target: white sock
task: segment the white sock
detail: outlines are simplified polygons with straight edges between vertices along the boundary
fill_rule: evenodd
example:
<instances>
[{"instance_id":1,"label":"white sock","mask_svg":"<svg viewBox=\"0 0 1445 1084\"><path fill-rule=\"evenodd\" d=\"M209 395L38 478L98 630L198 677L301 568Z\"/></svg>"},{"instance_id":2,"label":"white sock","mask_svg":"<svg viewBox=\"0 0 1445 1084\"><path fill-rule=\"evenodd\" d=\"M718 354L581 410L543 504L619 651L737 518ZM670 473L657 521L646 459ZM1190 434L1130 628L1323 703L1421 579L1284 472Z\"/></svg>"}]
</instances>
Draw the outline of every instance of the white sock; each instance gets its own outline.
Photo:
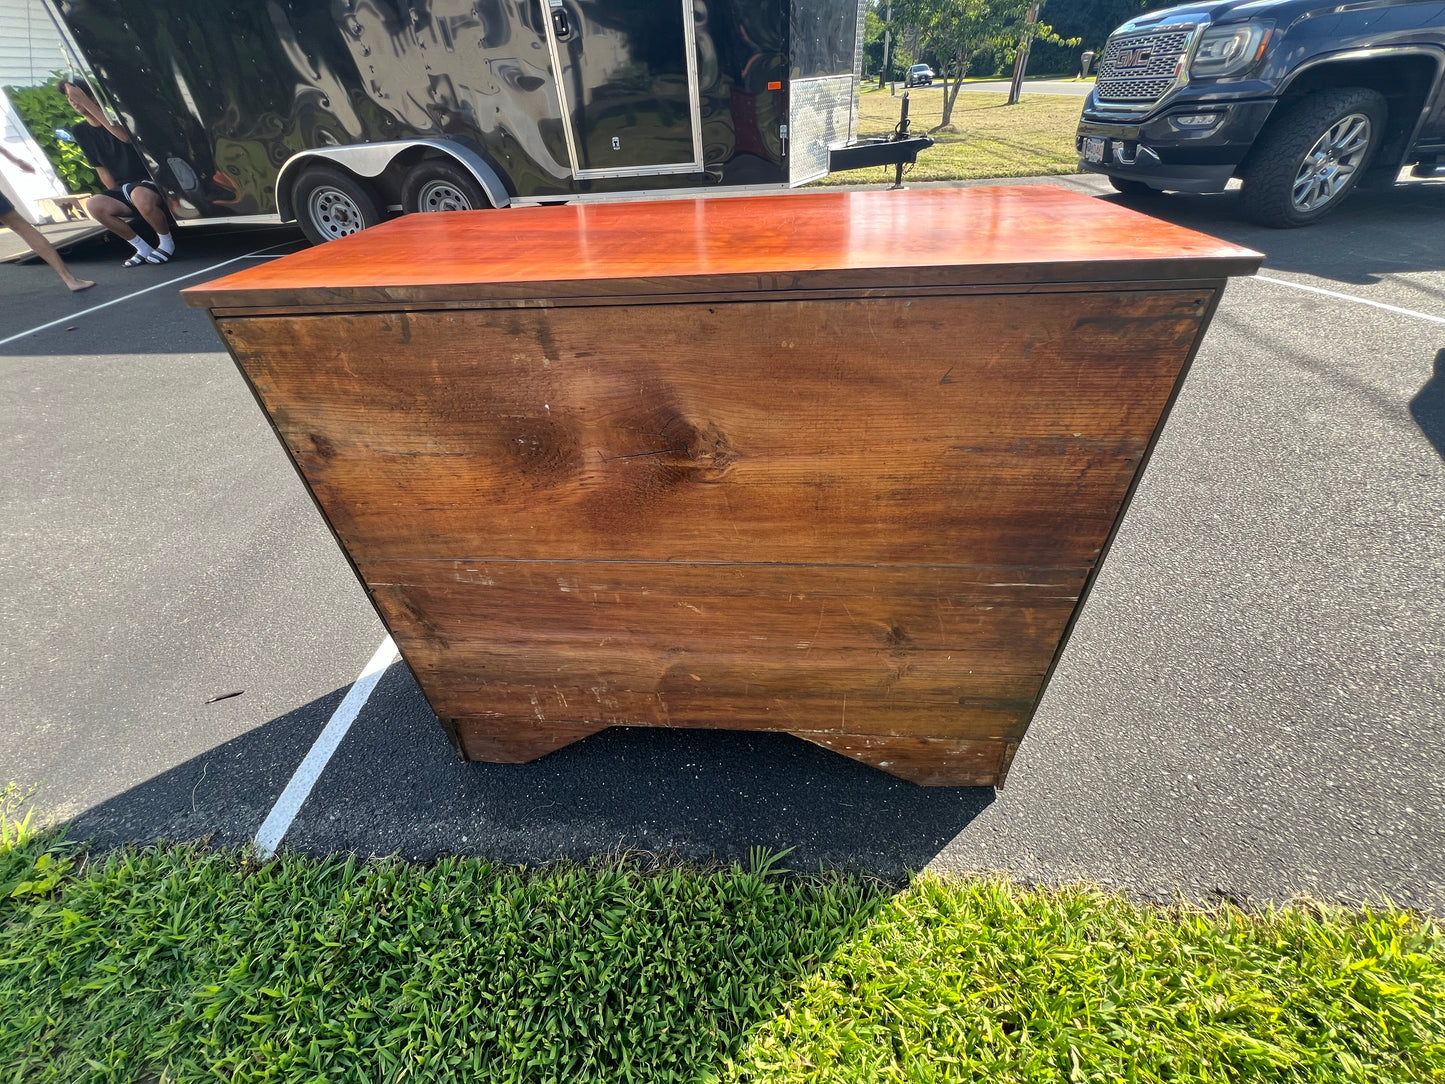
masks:
<instances>
[{"instance_id":1,"label":"white sock","mask_svg":"<svg viewBox=\"0 0 1445 1084\"><path fill-rule=\"evenodd\" d=\"M128 241L135 249L138 255L144 258L148 258L155 250L151 245L138 235Z\"/></svg>"},{"instance_id":2,"label":"white sock","mask_svg":"<svg viewBox=\"0 0 1445 1084\"><path fill-rule=\"evenodd\" d=\"M175 243L171 234L167 233L160 233L158 236L158 244L156 247L162 252L168 255L173 254L175 250Z\"/></svg>"}]
</instances>

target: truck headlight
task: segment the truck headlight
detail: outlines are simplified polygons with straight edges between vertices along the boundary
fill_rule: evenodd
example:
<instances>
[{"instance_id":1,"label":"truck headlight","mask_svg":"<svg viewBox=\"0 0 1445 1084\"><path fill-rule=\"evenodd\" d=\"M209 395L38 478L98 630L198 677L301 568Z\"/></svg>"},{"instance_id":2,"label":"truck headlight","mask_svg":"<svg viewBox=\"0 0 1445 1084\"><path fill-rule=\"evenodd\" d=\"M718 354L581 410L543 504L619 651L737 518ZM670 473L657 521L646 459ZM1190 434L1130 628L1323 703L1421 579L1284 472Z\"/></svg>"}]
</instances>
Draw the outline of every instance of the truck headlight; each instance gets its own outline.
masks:
<instances>
[{"instance_id":1,"label":"truck headlight","mask_svg":"<svg viewBox=\"0 0 1445 1084\"><path fill-rule=\"evenodd\" d=\"M1260 23L1250 23L1210 28L1203 34L1189 70L1190 77L1198 78L1219 78L1237 74L1261 59L1268 43L1272 28Z\"/></svg>"}]
</instances>

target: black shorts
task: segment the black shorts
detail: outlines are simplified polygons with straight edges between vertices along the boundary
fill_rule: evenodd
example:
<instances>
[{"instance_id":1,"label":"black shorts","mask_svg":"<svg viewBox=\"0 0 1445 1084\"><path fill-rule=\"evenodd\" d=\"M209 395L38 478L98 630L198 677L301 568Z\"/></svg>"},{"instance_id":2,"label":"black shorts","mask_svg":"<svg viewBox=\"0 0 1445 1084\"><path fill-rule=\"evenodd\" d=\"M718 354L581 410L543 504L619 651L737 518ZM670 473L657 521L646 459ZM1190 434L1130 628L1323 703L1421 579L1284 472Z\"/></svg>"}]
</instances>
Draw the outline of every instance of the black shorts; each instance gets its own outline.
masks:
<instances>
[{"instance_id":1,"label":"black shorts","mask_svg":"<svg viewBox=\"0 0 1445 1084\"><path fill-rule=\"evenodd\" d=\"M9 214L15 210L14 206L6 197L2 190L0 193L0 216Z\"/></svg>"},{"instance_id":2,"label":"black shorts","mask_svg":"<svg viewBox=\"0 0 1445 1084\"><path fill-rule=\"evenodd\" d=\"M117 188L107 190L100 194L117 200L123 203L134 213L139 213L130 198L130 192L139 187L144 187L159 195L159 189L154 183L148 180L127 183Z\"/></svg>"}]
</instances>

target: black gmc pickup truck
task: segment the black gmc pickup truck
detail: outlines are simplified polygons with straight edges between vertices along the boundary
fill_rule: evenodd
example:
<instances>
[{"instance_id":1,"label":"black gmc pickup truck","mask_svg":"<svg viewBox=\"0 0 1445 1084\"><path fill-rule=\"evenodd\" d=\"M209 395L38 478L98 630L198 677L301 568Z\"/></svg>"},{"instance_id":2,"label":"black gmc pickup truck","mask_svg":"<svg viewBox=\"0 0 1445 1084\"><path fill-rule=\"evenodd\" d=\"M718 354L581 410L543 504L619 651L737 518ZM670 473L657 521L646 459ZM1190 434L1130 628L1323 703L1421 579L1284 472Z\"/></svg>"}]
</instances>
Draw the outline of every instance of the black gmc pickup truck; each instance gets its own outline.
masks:
<instances>
[{"instance_id":1,"label":"black gmc pickup truck","mask_svg":"<svg viewBox=\"0 0 1445 1084\"><path fill-rule=\"evenodd\" d=\"M1358 185L1387 186L1412 162L1415 176L1431 176L1445 156L1445 7L1443 0L1253 0L1187 5L1143 14L1120 27L1108 40L1076 133L1082 169L1107 175L1118 191L1135 194L1159 191L1221 191L1234 176L1242 180L1241 206L1248 217L1266 226L1307 226L1332 210Z\"/></svg>"}]
</instances>

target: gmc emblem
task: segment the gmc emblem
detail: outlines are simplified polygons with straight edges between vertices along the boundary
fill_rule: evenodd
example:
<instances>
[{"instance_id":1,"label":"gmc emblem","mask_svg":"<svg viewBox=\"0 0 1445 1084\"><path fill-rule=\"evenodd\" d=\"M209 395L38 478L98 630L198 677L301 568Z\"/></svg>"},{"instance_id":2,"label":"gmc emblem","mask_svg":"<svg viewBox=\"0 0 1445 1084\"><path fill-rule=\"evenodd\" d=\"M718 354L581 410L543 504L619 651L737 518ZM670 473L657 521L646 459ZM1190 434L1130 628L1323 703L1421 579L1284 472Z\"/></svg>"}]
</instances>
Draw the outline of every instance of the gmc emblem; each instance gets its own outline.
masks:
<instances>
[{"instance_id":1,"label":"gmc emblem","mask_svg":"<svg viewBox=\"0 0 1445 1084\"><path fill-rule=\"evenodd\" d=\"M1117 56L1116 63L1118 67L1126 68L1142 66L1148 63L1152 56L1152 48L1121 49Z\"/></svg>"}]
</instances>

